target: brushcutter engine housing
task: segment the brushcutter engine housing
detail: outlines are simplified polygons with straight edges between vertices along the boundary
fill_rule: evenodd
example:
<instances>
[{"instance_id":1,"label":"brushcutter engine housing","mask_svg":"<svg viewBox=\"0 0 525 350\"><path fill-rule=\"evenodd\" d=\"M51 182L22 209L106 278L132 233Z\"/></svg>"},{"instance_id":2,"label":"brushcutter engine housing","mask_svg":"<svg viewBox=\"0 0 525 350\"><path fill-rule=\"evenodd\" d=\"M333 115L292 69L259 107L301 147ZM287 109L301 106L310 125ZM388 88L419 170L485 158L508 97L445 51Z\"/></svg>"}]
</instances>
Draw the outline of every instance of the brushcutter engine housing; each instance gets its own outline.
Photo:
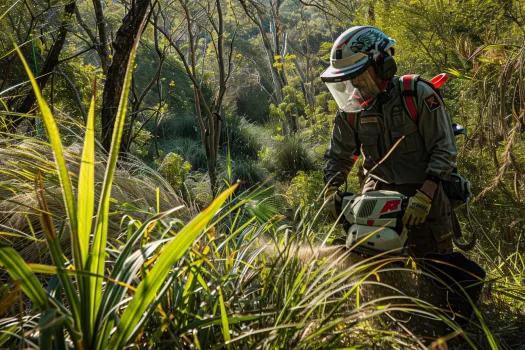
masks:
<instances>
[{"instance_id":1,"label":"brushcutter engine housing","mask_svg":"<svg viewBox=\"0 0 525 350\"><path fill-rule=\"evenodd\" d=\"M349 193L343 194L342 207L344 221L344 226L348 233L347 237L346 246L348 249L352 248L355 252L366 255L376 255L380 253L387 252L392 255L401 255L405 252L404 248L407 238L408 230L402 223L402 218L408 202L408 197L398 192L392 191L378 190L380 191L370 191L360 195Z\"/></svg>"}]
</instances>

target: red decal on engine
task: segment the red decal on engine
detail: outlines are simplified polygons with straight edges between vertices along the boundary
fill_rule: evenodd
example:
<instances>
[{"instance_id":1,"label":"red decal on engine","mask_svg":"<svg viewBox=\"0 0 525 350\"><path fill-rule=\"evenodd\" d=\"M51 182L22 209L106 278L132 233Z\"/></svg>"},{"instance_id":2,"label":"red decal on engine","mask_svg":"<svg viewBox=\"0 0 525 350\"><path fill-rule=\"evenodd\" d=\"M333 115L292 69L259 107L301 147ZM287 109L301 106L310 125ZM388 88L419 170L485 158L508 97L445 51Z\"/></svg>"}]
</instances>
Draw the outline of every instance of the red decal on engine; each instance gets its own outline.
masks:
<instances>
[{"instance_id":1,"label":"red decal on engine","mask_svg":"<svg viewBox=\"0 0 525 350\"><path fill-rule=\"evenodd\" d=\"M381 213L385 213L391 211L398 210L401 202L401 200L389 200L391 201L387 201L384 206L380 212Z\"/></svg>"},{"instance_id":2,"label":"red decal on engine","mask_svg":"<svg viewBox=\"0 0 525 350\"><path fill-rule=\"evenodd\" d=\"M367 226L373 226L374 222L374 220L368 220L367 222Z\"/></svg>"}]
</instances>

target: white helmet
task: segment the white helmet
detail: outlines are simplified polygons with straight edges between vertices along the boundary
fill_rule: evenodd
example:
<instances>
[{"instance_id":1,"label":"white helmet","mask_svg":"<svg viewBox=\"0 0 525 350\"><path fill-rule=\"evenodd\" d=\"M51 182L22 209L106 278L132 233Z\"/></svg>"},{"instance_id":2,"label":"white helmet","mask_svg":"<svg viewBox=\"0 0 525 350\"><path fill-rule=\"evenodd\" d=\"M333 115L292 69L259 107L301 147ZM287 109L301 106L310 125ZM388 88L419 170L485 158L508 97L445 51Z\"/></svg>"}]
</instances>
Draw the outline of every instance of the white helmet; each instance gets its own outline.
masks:
<instances>
[{"instance_id":1,"label":"white helmet","mask_svg":"<svg viewBox=\"0 0 525 350\"><path fill-rule=\"evenodd\" d=\"M359 77L365 80L370 77L364 74L373 63L375 66L377 75L384 81L392 79L397 69L395 62L391 56L393 55L393 45L397 42L388 36L377 28L370 26L356 26L349 29L339 36L335 42L331 52L330 67L325 70L321 75L322 82L325 82L338 104L339 108L347 112L356 111L364 100L366 95L363 91L359 91L358 84L353 84L352 80L357 78L362 75L366 77ZM360 85L368 83L364 81ZM390 49L390 53L385 52Z\"/></svg>"}]
</instances>

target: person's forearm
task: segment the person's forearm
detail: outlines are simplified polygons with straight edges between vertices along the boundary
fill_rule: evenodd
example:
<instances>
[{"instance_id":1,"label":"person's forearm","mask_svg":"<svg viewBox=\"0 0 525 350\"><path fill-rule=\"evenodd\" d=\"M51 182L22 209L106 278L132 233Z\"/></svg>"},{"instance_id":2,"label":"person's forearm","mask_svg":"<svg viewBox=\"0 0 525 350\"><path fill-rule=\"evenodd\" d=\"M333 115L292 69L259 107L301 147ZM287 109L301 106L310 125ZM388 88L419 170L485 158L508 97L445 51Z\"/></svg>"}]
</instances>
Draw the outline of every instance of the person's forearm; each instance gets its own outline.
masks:
<instances>
[{"instance_id":1,"label":"person's forearm","mask_svg":"<svg viewBox=\"0 0 525 350\"><path fill-rule=\"evenodd\" d=\"M420 190L422 192L426 195L432 200L437 189L438 185L436 182L429 180L425 180L425 181L421 187Z\"/></svg>"}]
</instances>

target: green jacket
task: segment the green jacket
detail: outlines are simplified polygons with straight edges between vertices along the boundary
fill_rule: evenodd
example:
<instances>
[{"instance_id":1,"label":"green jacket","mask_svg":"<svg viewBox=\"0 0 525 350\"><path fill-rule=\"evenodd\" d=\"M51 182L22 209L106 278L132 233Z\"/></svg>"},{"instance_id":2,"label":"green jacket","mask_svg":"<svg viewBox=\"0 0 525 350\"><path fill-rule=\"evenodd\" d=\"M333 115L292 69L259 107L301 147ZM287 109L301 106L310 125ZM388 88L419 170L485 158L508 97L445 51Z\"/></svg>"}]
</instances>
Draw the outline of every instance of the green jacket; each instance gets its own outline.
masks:
<instances>
[{"instance_id":1,"label":"green jacket","mask_svg":"<svg viewBox=\"0 0 525 350\"><path fill-rule=\"evenodd\" d=\"M354 163L353 156L360 153L364 158L365 175L383 158L401 137L406 136L384 162L377 167L369 176L385 183L401 184L422 183L429 177L435 177L447 181L456 164L457 149L450 119L441 100L433 89L424 82L417 82L416 99L419 118L417 122L404 110L399 81L399 77L394 77L386 91L378 96L369 109L362 111L354 118L351 126L349 115L339 111L336 116L331 141L326 153L325 182L330 182L338 186L344 183Z\"/></svg>"}]
</instances>

